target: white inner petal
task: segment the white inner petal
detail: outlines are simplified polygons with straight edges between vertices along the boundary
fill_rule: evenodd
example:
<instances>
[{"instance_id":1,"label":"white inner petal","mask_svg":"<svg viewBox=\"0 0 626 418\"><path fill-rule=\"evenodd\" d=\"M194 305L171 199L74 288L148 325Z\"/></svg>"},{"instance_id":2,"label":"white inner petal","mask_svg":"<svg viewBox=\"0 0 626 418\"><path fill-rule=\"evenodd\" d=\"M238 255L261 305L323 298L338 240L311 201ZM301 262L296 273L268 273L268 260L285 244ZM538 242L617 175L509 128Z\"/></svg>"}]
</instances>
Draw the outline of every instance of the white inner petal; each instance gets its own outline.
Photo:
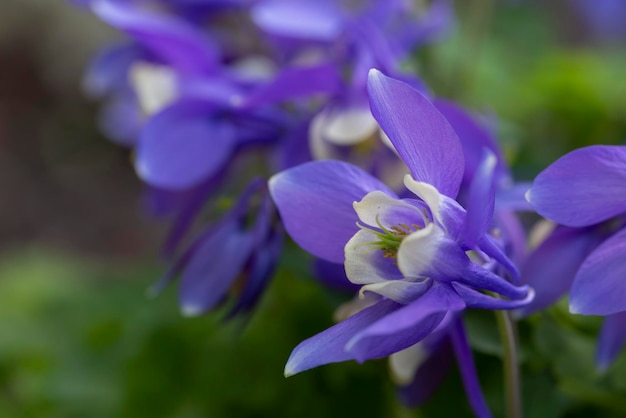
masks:
<instances>
[{"instance_id":1,"label":"white inner petal","mask_svg":"<svg viewBox=\"0 0 626 418\"><path fill-rule=\"evenodd\" d=\"M413 282L405 280L390 280L383 282L369 284L362 287L359 293L360 297L365 297L370 292L383 296L402 304L407 304L413 301L424 293L430 286L431 280L428 279L417 282Z\"/></svg>"},{"instance_id":2,"label":"white inner petal","mask_svg":"<svg viewBox=\"0 0 626 418\"><path fill-rule=\"evenodd\" d=\"M325 128L328 123L327 120L328 118L327 113L322 111L315 115L310 124L309 129L309 145L311 153L314 159L318 160L335 159L339 159L339 157L335 155L333 145L324 139L324 132Z\"/></svg>"},{"instance_id":3,"label":"white inner petal","mask_svg":"<svg viewBox=\"0 0 626 418\"><path fill-rule=\"evenodd\" d=\"M363 297L356 297L349 301L339 306L335 311L333 315L333 319L337 322L340 322L369 307L372 306L380 300L379 296L372 293L367 294Z\"/></svg>"},{"instance_id":4,"label":"white inner petal","mask_svg":"<svg viewBox=\"0 0 626 418\"><path fill-rule=\"evenodd\" d=\"M397 260L399 269L405 277L413 278L424 277L426 271L432 266L433 262L439 254L439 248L445 237L445 233L440 227L435 224L431 223L421 230L413 233L408 236L401 242L397 255Z\"/></svg>"},{"instance_id":5,"label":"white inner petal","mask_svg":"<svg viewBox=\"0 0 626 418\"><path fill-rule=\"evenodd\" d=\"M132 66L129 76L131 84L137 96L140 105L144 113L149 116L159 111L171 103L177 98L178 94L177 78L175 73L169 67L143 63L137 63Z\"/></svg>"},{"instance_id":6,"label":"white inner petal","mask_svg":"<svg viewBox=\"0 0 626 418\"><path fill-rule=\"evenodd\" d=\"M373 135L378 131L378 124L368 108L351 108L340 111L334 111L329 117L323 133L325 139L334 144L342 146L354 145L367 139Z\"/></svg>"},{"instance_id":7,"label":"white inner petal","mask_svg":"<svg viewBox=\"0 0 626 418\"><path fill-rule=\"evenodd\" d=\"M378 237L371 232L366 230L360 230L349 240L345 247L345 260L344 264L347 278L353 283L358 284L366 284L382 282L386 281L391 278L388 273L381 271L377 266L379 262L392 264L392 260L383 260L382 251L369 244L377 241Z\"/></svg>"},{"instance_id":8,"label":"white inner petal","mask_svg":"<svg viewBox=\"0 0 626 418\"><path fill-rule=\"evenodd\" d=\"M374 227L378 227L378 222L388 229L401 223L405 223L410 226L416 224L423 227L423 215L420 209L404 201L389 196L381 191L374 191L367 194L361 201L352 204L360 220L367 225Z\"/></svg>"},{"instance_id":9,"label":"white inner petal","mask_svg":"<svg viewBox=\"0 0 626 418\"><path fill-rule=\"evenodd\" d=\"M430 209L435 221L441 222L440 211L440 207L442 196L435 187L427 183L415 181L411 175L406 175L404 179L405 187L416 195L426 203Z\"/></svg>"},{"instance_id":10,"label":"white inner petal","mask_svg":"<svg viewBox=\"0 0 626 418\"><path fill-rule=\"evenodd\" d=\"M277 68L273 61L266 57L261 55L253 55L239 60L233 65L233 69L240 75L250 80L270 80L275 75Z\"/></svg>"}]
</instances>

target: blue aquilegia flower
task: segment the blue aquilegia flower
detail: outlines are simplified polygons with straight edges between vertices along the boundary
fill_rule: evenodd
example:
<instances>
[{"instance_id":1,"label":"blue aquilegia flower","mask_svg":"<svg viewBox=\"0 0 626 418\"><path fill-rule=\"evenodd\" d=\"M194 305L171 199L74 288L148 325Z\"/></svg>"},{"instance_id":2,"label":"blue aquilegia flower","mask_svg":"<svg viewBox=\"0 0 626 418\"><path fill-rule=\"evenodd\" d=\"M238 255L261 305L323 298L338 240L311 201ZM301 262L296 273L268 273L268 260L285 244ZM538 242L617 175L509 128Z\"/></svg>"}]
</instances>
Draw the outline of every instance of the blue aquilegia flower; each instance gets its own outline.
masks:
<instances>
[{"instance_id":1,"label":"blue aquilegia flower","mask_svg":"<svg viewBox=\"0 0 626 418\"><path fill-rule=\"evenodd\" d=\"M518 275L516 269L489 231L494 209L495 189L493 178L496 158L486 150L471 186L465 209L455 200L462 182L465 163L461 144L454 130L429 100L405 83L385 76L377 70L371 70L368 83L372 113L410 171L403 182L411 197L401 199L386 185L357 167L339 161L323 161L307 163L274 176L270 181L270 191L282 217L286 230L302 248L327 261L344 264L348 280L360 286L361 295L374 294L378 297L376 303L295 347L284 372L289 375L324 364L352 359L360 361L388 356L412 345L427 337L450 315L455 316L466 308L512 309L524 306L533 298L529 287L512 285ZM478 416L489 416L479 392L467 391ZM457 325L450 328L460 352L468 352L462 326ZM500 295L495 297L482 291Z\"/></svg>"},{"instance_id":2,"label":"blue aquilegia flower","mask_svg":"<svg viewBox=\"0 0 626 418\"><path fill-rule=\"evenodd\" d=\"M539 214L560 225L532 253L523 272L523 280L537 289L537 300L524 311L529 313L547 306L569 291L570 312L579 314L606 316L601 334L596 358L598 366L604 369L614 360L626 341L626 284L624 280L626 266L626 147L596 145L572 151L559 159L538 175L527 195L528 200Z\"/></svg>"}]
</instances>

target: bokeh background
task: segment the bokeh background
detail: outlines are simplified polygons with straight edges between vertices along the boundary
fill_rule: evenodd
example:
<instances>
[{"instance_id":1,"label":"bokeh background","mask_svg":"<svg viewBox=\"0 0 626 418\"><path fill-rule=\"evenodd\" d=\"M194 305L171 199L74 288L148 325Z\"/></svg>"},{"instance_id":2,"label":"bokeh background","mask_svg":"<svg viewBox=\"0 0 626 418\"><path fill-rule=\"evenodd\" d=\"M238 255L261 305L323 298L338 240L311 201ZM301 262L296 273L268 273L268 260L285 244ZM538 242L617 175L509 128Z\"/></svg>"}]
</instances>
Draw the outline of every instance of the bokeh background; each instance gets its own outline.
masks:
<instances>
[{"instance_id":1,"label":"bokeh background","mask_svg":"<svg viewBox=\"0 0 626 418\"><path fill-rule=\"evenodd\" d=\"M54 0L1 0L0 9L0 417L177 417L424 417L471 416L458 377L453 369L443 388L419 411L399 406L384 361L330 365L285 380L281 372L291 350L299 341L331 325L333 311L347 296L323 291L310 279L307 256L291 245L273 284L253 317L225 324L218 313L195 319L184 319L178 311L175 285L156 299L147 298L146 290L166 268L157 256L168 222L148 217L142 209L142 187L131 168L129 151L106 140L98 130L98 103L87 98L81 84L85 68L96 50L120 35L69 2ZM438 95L460 101L471 109L491 115L498 123L500 140L519 180L529 180L562 153L591 143L622 144L626 137L626 15L608 14L599 20L575 0L534 1L457 0L457 23L445 40L420 51L411 63ZM592 366L598 319L570 316L564 303L520 327L527 417L626 417L626 358L622 357L608 374L599 374ZM487 398L497 416L503 409L498 340L494 321L489 313L473 312L467 320Z\"/></svg>"}]
</instances>

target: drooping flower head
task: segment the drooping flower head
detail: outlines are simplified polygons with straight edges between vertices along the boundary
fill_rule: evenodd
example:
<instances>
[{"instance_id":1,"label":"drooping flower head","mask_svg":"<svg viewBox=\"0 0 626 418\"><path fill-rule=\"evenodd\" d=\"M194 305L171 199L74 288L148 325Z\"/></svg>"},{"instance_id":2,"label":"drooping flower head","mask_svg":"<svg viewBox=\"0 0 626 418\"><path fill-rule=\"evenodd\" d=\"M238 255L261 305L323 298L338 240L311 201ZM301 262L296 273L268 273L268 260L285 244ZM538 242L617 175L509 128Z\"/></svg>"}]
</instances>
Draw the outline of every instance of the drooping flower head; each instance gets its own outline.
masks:
<instances>
[{"instance_id":1,"label":"drooping flower head","mask_svg":"<svg viewBox=\"0 0 626 418\"><path fill-rule=\"evenodd\" d=\"M494 173L496 159L490 151L485 152L470 189L465 209L455 200L462 182L465 164L461 144L453 128L427 98L403 82L389 78L376 70L371 70L368 84L372 113L410 171L403 182L413 197L401 199L388 187L367 173L349 164L336 161L311 162L276 175L270 180L270 190L288 233L304 249L325 260L344 264L348 280L361 286L361 293L378 295L378 302L301 344L294 350L286 367L286 374L293 374L322 364L353 359L360 361L387 356L413 345L432 333L446 316L470 307L497 309L513 309L527 304L533 296L527 287L512 284L517 278L517 270L490 232L495 199ZM492 297L482 291L497 293L500 297Z\"/></svg>"}]
</instances>

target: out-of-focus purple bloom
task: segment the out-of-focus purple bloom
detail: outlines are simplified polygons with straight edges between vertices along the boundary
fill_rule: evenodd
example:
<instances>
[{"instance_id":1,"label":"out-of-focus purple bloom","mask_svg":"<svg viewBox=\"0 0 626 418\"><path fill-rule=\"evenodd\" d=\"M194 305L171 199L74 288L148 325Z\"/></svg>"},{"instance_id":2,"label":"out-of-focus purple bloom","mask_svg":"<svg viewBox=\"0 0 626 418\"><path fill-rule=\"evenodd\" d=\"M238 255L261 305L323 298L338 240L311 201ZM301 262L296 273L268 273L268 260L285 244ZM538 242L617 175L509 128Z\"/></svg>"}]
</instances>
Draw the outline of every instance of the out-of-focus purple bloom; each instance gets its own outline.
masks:
<instances>
[{"instance_id":1,"label":"out-of-focus purple bloom","mask_svg":"<svg viewBox=\"0 0 626 418\"><path fill-rule=\"evenodd\" d=\"M206 227L174 264L170 270L153 288L152 292L158 292L174 278L180 275L180 301L183 313L190 316L198 315L215 308L224 302L230 294L233 299L228 313L228 317L251 310L274 271L282 246L283 234L263 181L258 180L253 182L231 209L218 221Z\"/></svg>"},{"instance_id":2,"label":"out-of-focus purple bloom","mask_svg":"<svg viewBox=\"0 0 626 418\"><path fill-rule=\"evenodd\" d=\"M489 232L495 203L495 155L486 150L470 187L465 210L455 199L460 189L465 165L462 146L453 128L429 100L405 83L387 77L372 69L368 83L372 113L411 172L403 180L412 197L400 200L393 191L371 175L351 165L335 161L322 161L305 164L274 176L270 182L270 190L281 214L286 230L299 245L320 258L337 263L344 262L348 280L361 286L360 294L378 294L380 301L299 345L293 352L284 371L289 375L324 364L352 359L360 361L387 356L413 345L431 334L446 317L469 307L497 309L513 309L526 305L532 298L532 292L525 286L517 287L493 271L514 279L518 275L515 267ZM481 397L473 397L472 401L479 416L489 416ZM506 299L496 298L483 294L481 290L493 291Z\"/></svg>"},{"instance_id":3,"label":"out-of-focus purple bloom","mask_svg":"<svg viewBox=\"0 0 626 418\"><path fill-rule=\"evenodd\" d=\"M537 289L536 305L532 304L526 309L530 312L543 308L554 302L569 290L570 294L570 312L579 314L607 316L600 341L597 362L600 367L605 368L611 363L623 345L626 325L618 319L626 312L626 283L623 279L626 272L626 232L625 226L626 200L626 147L597 145L575 150L562 157L537 176L527 195L528 200L540 215L560 225L531 255L523 272L523 280Z\"/></svg>"}]
</instances>

